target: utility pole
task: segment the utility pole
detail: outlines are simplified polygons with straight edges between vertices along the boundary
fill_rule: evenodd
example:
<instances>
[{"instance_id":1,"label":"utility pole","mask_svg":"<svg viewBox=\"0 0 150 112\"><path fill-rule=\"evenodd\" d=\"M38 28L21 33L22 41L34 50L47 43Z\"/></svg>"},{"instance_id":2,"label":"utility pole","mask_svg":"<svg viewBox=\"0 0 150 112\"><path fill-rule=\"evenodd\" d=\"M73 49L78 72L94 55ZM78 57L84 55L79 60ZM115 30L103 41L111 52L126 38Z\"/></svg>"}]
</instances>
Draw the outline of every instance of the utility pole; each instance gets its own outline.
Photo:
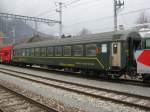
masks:
<instances>
[{"instance_id":1,"label":"utility pole","mask_svg":"<svg viewBox=\"0 0 150 112\"><path fill-rule=\"evenodd\" d=\"M57 6L58 4L59 8L60 9L56 9L56 12L60 13L59 14L59 36L61 39L62 33L62 7L65 6L64 3L60 2L56 2L55 5Z\"/></svg>"},{"instance_id":2,"label":"utility pole","mask_svg":"<svg viewBox=\"0 0 150 112\"><path fill-rule=\"evenodd\" d=\"M12 30L13 34L13 43L15 46L16 42L16 32L15 25Z\"/></svg>"},{"instance_id":3,"label":"utility pole","mask_svg":"<svg viewBox=\"0 0 150 112\"><path fill-rule=\"evenodd\" d=\"M38 35L38 23L35 19L34 23L35 25L35 30L34 35Z\"/></svg>"},{"instance_id":4,"label":"utility pole","mask_svg":"<svg viewBox=\"0 0 150 112\"><path fill-rule=\"evenodd\" d=\"M118 18L118 13L119 9L121 9L124 5L124 1L116 0L114 0L114 29L115 33L117 30L118 20L117 16Z\"/></svg>"}]
</instances>

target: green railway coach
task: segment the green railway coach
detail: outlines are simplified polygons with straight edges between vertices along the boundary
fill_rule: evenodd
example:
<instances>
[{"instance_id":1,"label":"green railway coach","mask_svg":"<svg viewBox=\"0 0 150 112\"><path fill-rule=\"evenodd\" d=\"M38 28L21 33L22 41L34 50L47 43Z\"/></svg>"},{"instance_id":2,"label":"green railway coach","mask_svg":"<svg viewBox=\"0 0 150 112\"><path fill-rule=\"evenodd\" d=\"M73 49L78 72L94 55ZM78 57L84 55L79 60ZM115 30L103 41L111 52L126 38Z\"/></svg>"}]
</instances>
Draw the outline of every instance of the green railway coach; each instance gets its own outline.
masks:
<instances>
[{"instance_id":1,"label":"green railway coach","mask_svg":"<svg viewBox=\"0 0 150 112\"><path fill-rule=\"evenodd\" d=\"M138 32L132 31L123 31L121 32L114 33L112 32L110 33L94 34L83 37L64 38L60 39L44 41L40 42L29 43L20 45L16 45L13 50L13 63L19 63L25 65L42 65L54 68L65 68L74 70L89 71L93 71L97 73L100 72L118 72L120 73L127 70L131 72L131 68L135 69L135 66L134 51L138 49L140 45L141 39L141 38Z\"/></svg>"}]
</instances>

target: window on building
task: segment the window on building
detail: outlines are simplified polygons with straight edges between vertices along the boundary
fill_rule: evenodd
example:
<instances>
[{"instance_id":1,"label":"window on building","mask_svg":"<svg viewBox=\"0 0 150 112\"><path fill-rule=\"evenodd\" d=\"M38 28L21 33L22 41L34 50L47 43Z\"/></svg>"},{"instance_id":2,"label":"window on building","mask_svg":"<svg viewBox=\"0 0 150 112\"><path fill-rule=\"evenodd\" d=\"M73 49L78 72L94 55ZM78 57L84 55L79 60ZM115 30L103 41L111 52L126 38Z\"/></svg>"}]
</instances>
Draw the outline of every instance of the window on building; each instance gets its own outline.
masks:
<instances>
[{"instance_id":1,"label":"window on building","mask_svg":"<svg viewBox=\"0 0 150 112\"><path fill-rule=\"evenodd\" d=\"M40 56L40 48L36 48L34 49L35 55L36 56Z\"/></svg>"},{"instance_id":2,"label":"window on building","mask_svg":"<svg viewBox=\"0 0 150 112\"><path fill-rule=\"evenodd\" d=\"M88 44L90 45L86 45L86 56L96 56L96 48L97 48L96 44Z\"/></svg>"},{"instance_id":3,"label":"window on building","mask_svg":"<svg viewBox=\"0 0 150 112\"><path fill-rule=\"evenodd\" d=\"M62 47L55 47L55 56L62 56Z\"/></svg>"},{"instance_id":4,"label":"window on building","mask_svg":"<svg viewBox=\"0 0 150 112\"><path fill-rule=\"evenodd\" d=\"M73 48L73 56L83 56L83 45L74 45Z\"/></svg>"},{"instance_id":5,"label":"window on building","mask_svg":"<svg viewBox=\"0 0 150 112\"><path fill-rule=\"evenodd\" d=\"M71 56L71 46L64 46L63 49L63 55L66 56Z\"/></svg>"},{"instance_id":6,"label":"window on building","mask_svg":"<svg viewBox=\"0 0 150 112\"><path fill-rule=\"evenodd\" d=\"M46 48L41 48L41 54L40 52L41 56L46 56Z\"/></svg>"}]
</instances>

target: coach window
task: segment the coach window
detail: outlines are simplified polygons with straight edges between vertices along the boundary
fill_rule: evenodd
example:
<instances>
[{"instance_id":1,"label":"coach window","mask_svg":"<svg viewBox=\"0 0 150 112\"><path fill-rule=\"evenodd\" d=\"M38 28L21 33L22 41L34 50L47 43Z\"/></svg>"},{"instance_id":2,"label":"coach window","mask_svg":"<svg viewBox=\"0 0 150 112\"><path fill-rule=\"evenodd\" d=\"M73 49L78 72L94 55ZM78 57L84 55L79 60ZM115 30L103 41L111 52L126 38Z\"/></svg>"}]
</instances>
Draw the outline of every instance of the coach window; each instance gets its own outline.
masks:
<instances>
[{"instance_id":1,"label":"coach window","mask_svg":"<svg viewBox=\"0 0 150 112\"><path fill-rule=\"evenodd\" d=\"M62 47L55 47L55 56L61 56L62 54Z\"/></svg>"},{"instance_id":2,"label":"coach window","mask_svg":"<svg viewBox=\"0 0 150 112\"><path fill-rule=\"evenodd\" d=\"M18 52L18 48L15 52L16 52L16 56L19 56Z\"/></svg>"},{"instance_id":3,"label":"coach window","mask_svg":"<svg viewBox=\"0 0 150 112\"><path fill-rule=\"evenodd\" d=\"M23 49L22 56L25 56L25 49Z\"/></svg>"},{"instance_id":4,"label":"coach window","mask_svg":"<svg viewBox=\"0 0 150 112\"><path fill-rule=\"evenodd\" d=\"M46 56L46 48L41 48L41 56Z\"/></svg>"},{"instance_id":5,"label":"coach window","mask_svg":"<svg viewBox=\"0 0 150 112\"><path fill-rule=\"evenodd\" d=\"M20 49L19 52L19 56L22 56L22 49Z\"/></svg>"},{"instance_id":6,"label":"coach window","mask_svg":"<svg viewBox=\"0 0 150 112\"><path fill-rule=\"evenodd\" d=\"M27 47L26 52L26 56L29 56L29 49Z\"/></svg>"},{"instance_id":7,"label":"coach window","mask_svg":"<svg viewBox=\"0 0 150 112\"><path fill-rule=\"evenodd\" d=\"M22 49L19 49L18 51L18 55L21 56L22 56Z\"/></svg>"},{"instance_id":8,"label":"coach window","mask_svg":"<svg viewBox=\"0 0 150 112\"><path fill-rule=\"evenodd\" d=\"M19 56L22 56L22 49L20 49L19 52Z\"/></svg>"},{"instance_id":9,"label":"coach window","mask_svg":"<svg viewBox=\"0 0 150 112\"><path fill-rule=\"evenodd\" d=\"M20 49L18 49L17 52L17 56L20 56Z\"/></svg>"},{"instance_id":10,"label":"coach window","mask_svg":"<svg viewBox=\"0 0 150 112\"><path fill-rule=\"evenodd\" d=\"M96 48L97 48L96 44L88 44L90 45L86 45L86 56L96 56Z\"/></svg>"},{"instance_id":11,"label":"coach window","mask_svg":"<svg viewBox=\"0 0 150 112\"><path fill-rule=\"evenodd\" d=\"M107 44L101 44L101 53L107 53Z\"/></svg>"},{"instance_id":12,"label":"coach window","mask_svg":"<svg viewBox=\"0 0 150 112\"><path fill-rule=\"evenodd\" d=\"M16 53L18 57L19 55L19 50L20 49L16 50Z\"/></svg>"},{"instance_id":13,"label":"coach window","mask_svg":"<svg viewBox=\"0 0 150 112\"><path fill-rule=\"evenodd\" d=\"M25 56L25 49L22 49L21 56Z\"/></svg>"},{"instance_id":14,"label":"coach window","mask_svg":"<svg viewBox=\"0 0 150 112\"><path fill-rule=\"evenodd\" d=\"M17 50L14 50L14 56L19 56L17 54Z\"/></svg>"},{"instance_id":15,"label":"coach window","mask_svg":"<svg viewBox=\"0 0 150 112\"><path fill-rule=\"evenodd\" d=\"M24 49L21 49L20 54L21 52L21 56L22 56L26 55L24 53Z\"/></svg>"},{"instance_id":16,"label":"coach window","mask_svg":"<svg viewBox=\"0 0 150 112\"><path fill-rule=\"evenodd\" d=\"M29 51L29 56L34 56L34 48L30 48Z\"/></svg>"},{"instance_id":17,"label":"coach window","mask_svg":"<svg viewBox=\"0 0 150 112\"><path fill-rule=\"evenodd\" d=\"M34 56L34 48L30 48L30 56Z\"/></svg>"},{"instance_id":18,"label":"coach window","mask_svg":"<svg viewBox=\"0 0 150 112\"><path fill-rule=\"evenodd\" d=\"M63 49L63 55L66 56L71 56L71 46L64 46Z\"/></svg>"},{"instance_id":19,"label":"coach window","mask_svg":"<svg viewBox=\"0 0 150 112\"><path fill-rule=\"evenodd\" d=\"M146 39L146 49L149 49L150 47L150 39Z\"/></svg>"},{"instance_id":20,"label":"coach window","mask_svg":"<svg viewBox=\"0 0 150 112\"><path fill-rule=\"evenodd\" d=\"M35 55L36 56L40 56L40 48L36 48L34 49Z\"/></svg>"},{"instance_id":21,"label":"coach window","mask_svg":"<svg viewBox=\"0 0 150 112\"><path fill-rule=\"evenodd\" d=\"M73 55L76 56L83 56L83 45L74 45L73 48Z\"/></svg>"},{"instance_id":22,"label":"coach window","mask_svg":"<svg viewBox=\"0 0 150 112\"><path fill-rule=\"evenodd\" d=\"M116 54L117 54L117 44L113 44L113 53Z\"/></svg>"},{"instance_id":23,"label":"coach window","mask_svg":"<svg viewBox=\"0 0 150 112\"><path fill-rule=\"evenodd\" d=\"M53 56L53 47L48 47L47 50L47 56Z\"/></svg>"},{"instance_id":24,"label":"coach window","mask_svg":"<svg viewBox=\"0 0 150 112\"><path fill-rule=\"evenodd\" d=\"M16 56L16 50L13 50L13 56Z\"/></svg>"},{"instance_id":25,"label":"coach window","mask_svg":"<svg viewBox=\"0 0 150 112\"><path fill-rule=\"evenodd\" d=\"M16 56L16 50L13 50L13 56Z\"/></svg>"},{"instance_id":26,"label":"coach window","mask_svg":"<svg viewBox=\"0 0 150 112\"><path fill-rule=\"evenodd\" d=\"M16 52L16 56L19 56L18 49L14 52Z\"/></svg>"}]
</instances>

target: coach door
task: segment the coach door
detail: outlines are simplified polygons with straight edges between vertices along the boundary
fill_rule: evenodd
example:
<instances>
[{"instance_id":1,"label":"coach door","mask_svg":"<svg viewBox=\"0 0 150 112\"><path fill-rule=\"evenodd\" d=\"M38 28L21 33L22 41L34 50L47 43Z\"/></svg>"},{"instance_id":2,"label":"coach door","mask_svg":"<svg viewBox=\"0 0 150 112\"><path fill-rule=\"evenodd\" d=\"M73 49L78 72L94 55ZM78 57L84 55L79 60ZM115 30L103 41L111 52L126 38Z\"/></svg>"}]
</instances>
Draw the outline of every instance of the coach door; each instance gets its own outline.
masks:
<instances>
[{"instance_id":1,"label":"coach door","mask_svg":"<svg viewBox=\"0 0 150 112\"><path fill-rule=\"evenodd\" d=\"M112 59L111 57L112 65L112 66L116 67L120 67L121 65L121 43L119 42L113 42L111 48L111 55Z\"/></svg>"}]
</instances>

